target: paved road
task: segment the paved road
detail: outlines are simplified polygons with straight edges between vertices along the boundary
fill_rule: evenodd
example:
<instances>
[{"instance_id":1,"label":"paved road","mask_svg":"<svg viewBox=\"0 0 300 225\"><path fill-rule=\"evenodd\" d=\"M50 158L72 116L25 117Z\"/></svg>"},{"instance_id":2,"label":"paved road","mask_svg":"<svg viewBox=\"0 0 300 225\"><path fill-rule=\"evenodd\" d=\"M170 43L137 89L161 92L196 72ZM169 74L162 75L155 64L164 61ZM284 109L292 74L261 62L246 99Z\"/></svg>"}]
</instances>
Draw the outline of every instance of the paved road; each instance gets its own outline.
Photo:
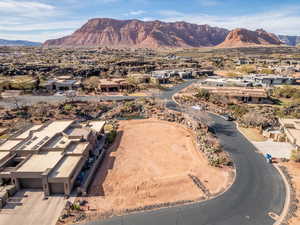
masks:
<instances>
[{"instance_id":1,"label":"paved road","mask_svg":"<svg viewBox=\"0 0 300 225\"><path fill-rule=\"evenodd\" d=\"M67 100L68 98L64 96L29 96L23 95L25 96L20 96L15 99L4 99L0 100L0 106L7 108L12 108L16 107L16 100L19 105L33 105L38 103L41 102L54 103L52 104L63 102ZM74 100L87 101L112 100L128 100L135 99L138 97L130 96L78 96L73 98Z\"/></svg>"},{"instance_id":2,"label":"paved road","mask_svg":"<svg viewBox=\"0 0 300 225\"><path fill-rule=\"evenodd\" d=\"M209 114L212 121L211 125L215 130L217 135L224 149L231 154L237 171L235 182L224 194L212 200L188 205L169 208L148 212L139 213L112 218L104 221L96 221L87 224L90 225L271 225L275 221L269 217L268 213L272 212L279 215L283 208L285 197L285 190L283 182L277 171L272 165L265 163L263 156L257 153L255 147L243 136L238 131L234 123L226 121L215 115ZM174 109L181 110L169 97L188 84L186 84L168 92L163 93L161 97L169 101L167 106Z\"/></svg>"},{"instance_id":3,"label":"paved road","mask_svg":"<svg viewBox=\"0 0 300 225\"><path fill-rule=\"evenodd\" d=\"M31 105L36 104L40 102L54 103L58 103L66 101L68 98L65 96L40 96L22 95L24 96L19 96L14 99L4 99L0 100L0 106L7 108L12 108L16 107L16 100L19 105ZM73 98L74 100L87 101L97 101L102 100L106 101L112 100L110 101L126 100L130 100L135 99L141 97L135 96L78 96ZM159 94L161 98L169 98L178 91L196 81L197 80L189 80L184 83L180 84L177 86L173 88L167 89L168 90L160 92Z\"/></svg>"}]
</instances>

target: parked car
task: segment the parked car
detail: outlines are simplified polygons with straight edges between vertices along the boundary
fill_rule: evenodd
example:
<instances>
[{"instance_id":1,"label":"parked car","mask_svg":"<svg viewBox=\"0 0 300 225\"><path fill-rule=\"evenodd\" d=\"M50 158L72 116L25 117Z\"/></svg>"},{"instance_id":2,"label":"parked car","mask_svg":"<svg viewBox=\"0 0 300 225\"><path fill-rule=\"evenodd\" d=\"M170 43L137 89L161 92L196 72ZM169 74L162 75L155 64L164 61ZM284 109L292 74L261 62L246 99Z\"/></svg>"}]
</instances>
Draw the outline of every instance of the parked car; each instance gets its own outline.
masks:
<instances>
[{"instance_id":1,"label":"parked car","mask_svg":"<svg viewBox=\"0 0 300 225\"><path fill-rule=\"evenodd\" d=\"M65 96L65 93L63 92L59 91L55 93L54 96Z\"/></svg>"},{"instance_id":2,"label":"parked car","mask_svg":"<svg viewBox=\"0 0 300 225\"><path fill-rule=\"evenodd\" d=\"M220 115L224 120L228 121L232 121L235 119L233 117L227 114L222 114Z\"/></svg>"},{"instance_id":3,"label":"parked car","mask_svg":"<svg viewBox=\"0 0 300 225\"><path fill-rule=\"evenodd\" d=\"M208 126L208 131L215 136L216 136L216 131L214 127L210 126Z\"/></svg>"},{"instance_id":4,"label":"parked car","mask_svg":"<svg viewBox=\"0 0 300 225\"><path fill-rule=\"evenodd\" d=\"M195 110L201 110L199 111L203 110L203 107L198 105L190 107Z\"/></svg>"}]
</instances>

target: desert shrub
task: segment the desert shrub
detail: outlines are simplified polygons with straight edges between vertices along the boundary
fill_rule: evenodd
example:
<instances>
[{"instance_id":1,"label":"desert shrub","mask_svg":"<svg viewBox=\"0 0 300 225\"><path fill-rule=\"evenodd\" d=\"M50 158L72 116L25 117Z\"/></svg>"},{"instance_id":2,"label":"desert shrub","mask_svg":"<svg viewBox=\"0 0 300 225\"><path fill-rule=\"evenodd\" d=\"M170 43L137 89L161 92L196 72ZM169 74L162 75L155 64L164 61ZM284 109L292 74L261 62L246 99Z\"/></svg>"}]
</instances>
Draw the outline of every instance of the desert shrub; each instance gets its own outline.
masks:
<instances>
[{"instance_id":1,"label":"desert shrub","mask_svg":"<svg viewBox=\"0 0 300 225\"><path fill-rule=\"evenodd\" d=\"M121 110L123 113L131 113L137 111L139 109L139 105L137 104L135 103L137 102L132 101L130 102L126 102L123 106Z\"/></svg>"},{"instance_id":2,"label":"desert shrub","mask_svg":"<svg viewBox=\"0 0 300 225\"><path fill-rule=\"evenodd\" d=\"M93 90L97 88L100 82L100 81L99 77L93 76L89 78L84 81L83 84L86 89Z\"/></svg>"},{"instance_id":3,"label":"desert shrub","mask_svg":"<svg viewBox=\"0 0 300 225\"><path fill-rule=\"evenodd\" d=\"M71 111L73 108L74 107L70 104L66 104L65 106L64 104L64 110L67 111Z\"/></svg>"},{"instance_id":4,"label":"desert shrub","mask_svg":"<svg viewBox=\"0 0 300 225\"><path fill-rule=\"evenodd\" d=\"M239 77L240 75L238 73L234 72L227 72L226 75L228 77Z\"/></svg>"},{"instance_id":5,"label":"desert shrub","mask_svg":"<svg viewBox=\"0 0 300 225\"><path fill-rule=\"evenodd\" d=\"M80 205L78 204L74 204L76 203L72 204L71 208L72 210L76 210L79 211L80 209Z\"/></svg>"},{"instance_id":6,"label":"desert shrub","mask_svg":"<svg viewBox=\"0 0 300 225\"><path fill-rule=\"evenodd\" d=\"M208 90L204 89L199 89L196 94L195 97L199 99L209 100L210 96L210 94Z\"/></svg>"},{"instance_id":7,"label":"desert shrub","mask_svg":"<svg viewBox=\"0 0 300 225\"><path fill-rule=\"evenodd\" d=\"M267 68L263 68L263 70L262 68L260 72L264 74L273 74L274 72L274 70L272 69Z\"/></svg>"},{"instance_id":8,"label":"desert shrub","mask_svg":"<svg viewBox=\"0 0 300 225\"><path fill-rule=\"evenodd\" d=\"M300 162L300 151L298 150L293 150L291 155L290 159L296 162Z\"/></svg>"},{"instance_id":9,"label":"desert shrub","mask_svg":"<svg viewBox=\"0 0 300 225\"><path fill-rule=\"evenodd\" d=\"M215 104L228 104L229 102L229 100L227 96L218 95L214 94L210 94L209 101Z\"/></svg>"},{"instance_id":10,"label":"desert shrub","mask_svg":"<svg viewBox=\"0 0 300 225\"><path fill-rule=\"evenodd\" d=\"M108 133L114 130L115 129L113 125L114 124L106 124L104 127L104 132Z\"/></svg>"},{"instance_id":11,"label":"desert shrub","mask_svg":"<svg viewBox=\"0 0 300 225\"><path fill-rule=\"evenodd\" d=\"M229 105L229 109L233 111L234 116L237 118L241 117L247 113L248 111L248 110L245 106L233 104L231 105Z\"/></svg>"},{"instance_id":12,"label":"desert shrub","mask_svg":"<svg viewBox=\"0 0 300 225\"><path fill-rule=\"evenodd\" d=\"M108 134L107 132L106 139L106 140L108 144L112 144L114 141L117 135L117 131L114 129L115 130L111 130Z\"/></svg>"},{"instance_id":13,"label":"desert shrub","mask_svg":"<svg viewBox=\"0 0 300 225\"><path fill-rule=\"evenodd\" d=\"M215 156L209 158L209 163L211 166L218 167L223 165L227 165L228 163L228 159L224 156L219 155L215 155Z\"/></svg>"},{"instance_id":14,"label":"desert shrub","mask_svg":"<svg viewBox=\"0 0 300 225\"><path fill-rule=\"evenodd\" d=\"M217 153L221 151L219 148L215 147L211 147L207 149L207 151L213 153Z\"/></svg>"},{"instance_id":15,"label":"desert shrub","mask_svg":"<svg viewBox=\"0 0 300 225\"><path fill-rule=\"evenodd\" d=\"M300 95L300 90L296 89L298 90L294 92L292 96L293 99L298 101L299 103Z\"/></svg>"},{"instance_id":16,"label":"desert shrub","mask_svg":"<svg viewBox=\"0 0 300 225\"><path fill-rule=\"evenodd\" d=\"M294 88L290 86L285 86L283 87L275 88L273 91L272 95L275 97L280 98L288 98L299 99L300 97L300 90L296 88Z\"/></svg>"},{"instance_id":17,"label":"desert shrub","mask_svg":"<svg viewBox=\"0 0 300 225\"><path fill-rule=\"evenodd\" d=\"M248 74L255 73L256 73L256 66L252 65L243 65L245 66L240 66L238 69L239 72Z\"/></svg>"},{"instance_id":18,"label":"desert shrub","mask_svg":"<svg viewBox=\"0 0 300 225\"><path fill-rule=\"evenodd\" d=\"M248 127L257 127L266 126L266 125L268 122L268 120L263 114L252 111L243 115L241 119L241 122Z\"/></svg>"}]
</instances>

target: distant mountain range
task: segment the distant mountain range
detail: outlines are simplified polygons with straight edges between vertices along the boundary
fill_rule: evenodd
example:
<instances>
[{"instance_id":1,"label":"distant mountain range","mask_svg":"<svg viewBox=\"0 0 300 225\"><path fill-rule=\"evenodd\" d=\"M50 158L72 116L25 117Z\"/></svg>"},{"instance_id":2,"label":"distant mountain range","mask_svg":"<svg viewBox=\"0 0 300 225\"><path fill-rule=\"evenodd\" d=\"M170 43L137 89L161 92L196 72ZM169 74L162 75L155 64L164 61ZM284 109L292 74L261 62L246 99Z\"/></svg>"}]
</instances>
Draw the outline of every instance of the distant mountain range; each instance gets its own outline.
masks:
<instances>
[{"instance_id":1,"label":"distant mountain range","mask_svg":"<svg viewBox=\"0 0 300 225\"><path fill-rule=\"evenodd\" d=\"M241 28L230 31L224 28L212 27L208 25L200 25L183 22L175 22L169 23L156 20L154 21L126 20L119 20L107 18L96 18L89 21L71 35L57 39L47 41L42 45L46 47L53 46L69 46L73 47L80 46L134 47L151 48L179 48L202 47L212 47L214 46L227 48L228 47L244 47L262 45L281 45L285 44L295 46L300 41L298 37L286 36L281 35L279 36L265 31L261 29L253 31Z\"/></svg>"},{"instance_id":2,"label":"distant mountain range","mask_svg":"<svg viewBox=\"0 0 300 225\"><path fill-rule=\"evenodd\" d=\"M279 39L286 44L292 46L296 46L300 44L300 36L294 36L282 35L278 35Z\"/></svg>"},{"instance_id":3,"label":"distant mountain range","mask_svg":"<svg viewBox=\"0 0 300 225\"><path fill-rule=\"evenodd\" d=\"M227 29L212 27L208 25L199 25L183 22L165 23L167 22L155 21L125 20L105 19L92 19L71 35L58 39L46 41L43 46L97 46L120 47L134 47L153 48L168 47L173 48L180 47L184 48L195 47L202 47L215 46L223 42L229 32Z\"/></svg>"},{"instance_id":4,"label":"distant mountain range","mask_svg":"<svg viewBox=\"0 0 300 225\"><path fill-rule=\"evenodd\" d=\"M222 47L226 48L235 47L242 47L257 46L262 45L266 46L271 45L277 46L275 45L282 45L283 43L275 34L264 31L266 30L260 29L253 31L241 28L239 28L233 30L229 33L224 41L219 45L216 47Z\"/></svg>"},{"instance_id":5,"label":"distant mountain range","mask_svg":"<svg viewBox=\"0 0 300 225\"><path fill-rule=\"evenodd\" d=\"M33 42L21 40L10 40L0 39L0 46L40 46L43 44L38 42Z\"/></svg>"},{"instance_id":6,"label":"distant mountain range","mask_svg":"<svg viewBox=\"0 0 300 225\"><path fill-rule=\"evenodd\" d=\"M264 30L260 29L253 31L242 28L232 30L232 31L222 28L205 25L200 25L183 22L169 22L156 21L124 20L119 20L107 18L96 18L89 21L71 35L56 39L46 41L43 45L45 47L57 46L64 47L94 47L98 46L107 47L123 47L146 48L181 48L204 47L219 47L224 48L258 46L278 46L283 45L296 46L300 44L300 36L275 35ZM40 46L42 43L26 41L13 41L0 39L0 46L6 45L11 46Z\"/></svg>"}]
</instances>

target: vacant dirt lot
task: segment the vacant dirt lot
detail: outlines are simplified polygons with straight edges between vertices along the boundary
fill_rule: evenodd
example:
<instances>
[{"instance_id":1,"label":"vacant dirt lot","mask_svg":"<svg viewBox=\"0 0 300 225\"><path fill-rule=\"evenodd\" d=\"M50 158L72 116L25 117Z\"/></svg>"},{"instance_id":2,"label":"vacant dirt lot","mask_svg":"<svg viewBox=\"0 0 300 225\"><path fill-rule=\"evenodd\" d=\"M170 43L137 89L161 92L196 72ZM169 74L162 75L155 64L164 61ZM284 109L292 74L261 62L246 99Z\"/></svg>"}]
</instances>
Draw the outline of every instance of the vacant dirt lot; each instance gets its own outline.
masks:
<instances>
[{"instance_id":1,"label":"vacant dirt lot","mask_svg":"<svg viewBox=\"0 0 300 225\"><path fill-rule=\"evenodd\" d=\"M134 120L130 121L120 121L119 134L114 146L107 155L101 167L98 171L95 179L90 188L90 196L85 198L89 202L88 206L91 211L100 213L111 212L118 214L125 210L149 205L186 200L197 200L220 192L224 190L232 180L228 168L214 168L209 166L204 156L196 150L194 143L194 138L191 132L179 125L172 123L153 120ZM189 175L191 175L199 179L199 183L203 185L201 189L195 184Z\"/></svg>"}]
</instances>

